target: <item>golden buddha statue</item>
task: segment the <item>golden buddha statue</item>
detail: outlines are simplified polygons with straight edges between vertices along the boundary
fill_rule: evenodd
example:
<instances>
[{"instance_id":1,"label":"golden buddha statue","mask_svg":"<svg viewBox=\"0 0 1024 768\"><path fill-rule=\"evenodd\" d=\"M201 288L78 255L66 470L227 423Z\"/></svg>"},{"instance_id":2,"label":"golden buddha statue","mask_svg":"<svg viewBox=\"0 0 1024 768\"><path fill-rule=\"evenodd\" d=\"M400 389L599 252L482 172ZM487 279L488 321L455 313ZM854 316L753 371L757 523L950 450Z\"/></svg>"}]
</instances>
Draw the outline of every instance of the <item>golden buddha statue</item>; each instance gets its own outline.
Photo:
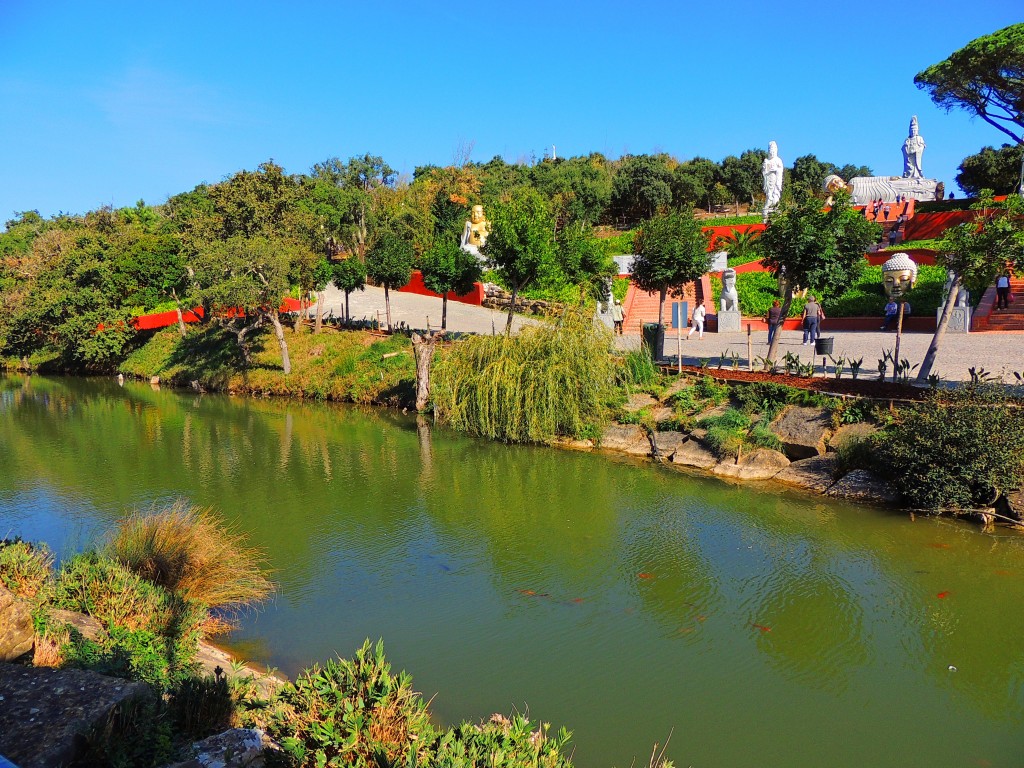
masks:
<instances>
[{"instance_id":1,"label":"golden buddha statue","mask_svg":"<svg viewBox=\"0 0 1024 768\"><path fill-rule=\"evenodd\" d=\"M484 215L483 205L473 205L471 210L470 220L466 221L461 242L462 249L479 256L479 248L485 244L489 231L489 224Z\"/></svg>"}]
</instances>

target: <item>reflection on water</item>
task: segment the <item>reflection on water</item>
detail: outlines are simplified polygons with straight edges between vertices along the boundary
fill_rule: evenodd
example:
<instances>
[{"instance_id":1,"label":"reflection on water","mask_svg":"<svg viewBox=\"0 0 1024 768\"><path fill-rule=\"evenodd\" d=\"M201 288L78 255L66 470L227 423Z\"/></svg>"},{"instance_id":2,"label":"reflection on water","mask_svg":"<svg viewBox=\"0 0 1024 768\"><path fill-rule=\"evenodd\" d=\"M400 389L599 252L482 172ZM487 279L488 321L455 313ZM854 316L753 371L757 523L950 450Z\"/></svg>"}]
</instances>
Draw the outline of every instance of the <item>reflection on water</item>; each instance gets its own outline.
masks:
<instances>
[{"instance_id":1,"label":"reflection on water","mask_svg":"<svg viewBox=\"0 0 1024 768\"><path fill-rule=\"evenodd\" d=\"M183 496L239 525L267 552L281 591L266 609L249 617L229 641L240 652L291 672L335 653L349 655L366 638L384 637L394 664L408 668L442 720L481 717L516 706L576 731L577 765L625 766L675 729L668 755L680 765L1016 765L1022 740L1024 549L1017 534L989 534L945 521L917 519L752 485L741 486L615 458L485 443L435 429L427 420L352 408L184 394L112 382L0 377L0 534L49 540L64 554L86 545L126 511Z\"/></svg>"}]
</instances>

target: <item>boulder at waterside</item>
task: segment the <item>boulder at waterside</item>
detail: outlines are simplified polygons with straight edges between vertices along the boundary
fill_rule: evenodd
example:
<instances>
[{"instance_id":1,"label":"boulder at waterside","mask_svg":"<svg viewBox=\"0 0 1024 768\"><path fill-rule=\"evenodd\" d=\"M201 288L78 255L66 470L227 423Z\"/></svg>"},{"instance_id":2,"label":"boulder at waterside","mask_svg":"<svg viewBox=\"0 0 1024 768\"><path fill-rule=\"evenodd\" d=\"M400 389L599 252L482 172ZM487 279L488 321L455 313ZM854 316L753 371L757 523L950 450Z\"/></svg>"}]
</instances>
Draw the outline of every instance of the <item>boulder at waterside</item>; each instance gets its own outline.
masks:
<instances>
[{"instance_id":1,"label":"boulder at waterside","mask_svg":"<svg viewBox=\"0 0 1024 768\"><path fill-rule=\"evenodd\" d=\"M867 439L878 432L878 428L871 424L860 422L859 423L847 424L839 427L831 436L828 441L828 445L829 449L834 451L854 442L862 441Z\"/></svg>"},{"instance_id":2,"label":"boulder at waterside","mask_svg":"<svg viewBox=\"0 0 1024 768\"><path fill-rule=\"evenodd\" d=\"M650 456L651 451L650 442L645 431L639 425L630 425L610 424L603 432L600 445L604 449L619 451L632 455Z\"/></svg>"},{"instance_id":3,"label":"boulder at waterside","mask_svg":"<svg viewBox=\"0 0 1024 768\"><path fill-rule=\"evenodd\" d=\"M18 598L11 592L0 585L0 662L12 661L32 650L34 643L34 632L31 607L28 603Z\"/></svg>"},{"instance_id":4,"label":"boulder at waterside","mask_svg":"<svg viewBox=\"0 0 1024 768\"><path fill-rule=\"evenodd\" d=\"M899 497L895 490L886 482L868 470L859 469L851 472L831 486L827 492L828 496L861 502L882 505L890 505L896 503Z\"/></svg>"},{"instance_id":5,"label":"boulder at waterside","mask_svg":"<svg viewBox=\"0 0 1024 768\"><path fill-rule=\"evenodd\" d=\"M770 430L782 441L784 451L787 457L794 461L824 454L826 450L826 442L831 433L831 419L825 409L793 406L788 408L770 425Z\"/></svg>"},{"instance_id":6,"label":"boulder at waterside","mask_svg":"<svg viewBox=\"0 0 1024 768\"><path fill-rule=\"evenodd\" d=\"M794 486L824 494L833 483L836 463L836 458L830 454L825 456L817 456L793 462L776 475L774 479L779 482Z\"/></svg>"},{"instance_id":7,"label":"boulder at waterside","mask_svg":"<svg viewBox=\"0 0 1024 768\"><path fill-rule=\"evenodd\" d=\"M677 431L657 431L653 435L655 445L661 458L666 459L672 456L675 452L687 439L685 435Z\"/></svg>"},{"instance_id":8,"label":"boulder at waterside","mask_svg":"<svg viewBox=\"0 0 1024 768\"><path fill-rule=\"evenodd\" d=\"M698 440L693 439L691 438L678 447L672 456L672 463L676 465L692 467L703 469L708 469L718 464L718 457Z\"/></svg>"},{"instance_id":9,"label":"boulder at waterside","mask_svg":"<svg viewBox=\"0 0 1024 768\"><path fill-rule=\"evenodd\" d=\"M749 453L743 454L737 463L731 460L716 464L712 469L713 474L723 477L733 478L743 480L770 480L791 463L782 453L770 449L760 448Z\"/></svg>"}]
</instances>

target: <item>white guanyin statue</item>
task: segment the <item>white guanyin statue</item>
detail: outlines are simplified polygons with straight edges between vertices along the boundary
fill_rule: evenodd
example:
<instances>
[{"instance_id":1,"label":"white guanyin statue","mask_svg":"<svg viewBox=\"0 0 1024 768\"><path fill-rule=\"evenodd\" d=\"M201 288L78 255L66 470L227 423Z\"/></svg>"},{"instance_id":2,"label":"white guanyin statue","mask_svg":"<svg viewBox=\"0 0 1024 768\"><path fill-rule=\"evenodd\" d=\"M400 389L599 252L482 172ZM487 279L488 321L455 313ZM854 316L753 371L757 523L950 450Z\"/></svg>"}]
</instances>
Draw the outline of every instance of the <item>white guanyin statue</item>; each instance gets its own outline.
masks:
<instances>
[{"instance_id":1,"label":"white guanyin statue","mask_svg":"<svg viewBox=\"0 0 1024 768\"><path fill-rule=\"evenodd\" d=\"M765 196L765 202L763 212L763 217L766 222L769 214L777 208L781 198L784 170L784 163L778 155L777 145L775 141L769 141L768 157L762 162L763 189Z\"/></svg>"},{"instance_id":2,"label":"white guanyin statue","mask_svg":"<svg viewBox=\"0 0 1024 768\"><path fill-rule=\"evenodd\" d=\"M919 134L918 120L915 114L910 123L909 135L903 145L904 167L903 178L909 178L920 179L924 178L922 170L922 158L926 145L923 139Z\"/></svg>"}]
</instances>

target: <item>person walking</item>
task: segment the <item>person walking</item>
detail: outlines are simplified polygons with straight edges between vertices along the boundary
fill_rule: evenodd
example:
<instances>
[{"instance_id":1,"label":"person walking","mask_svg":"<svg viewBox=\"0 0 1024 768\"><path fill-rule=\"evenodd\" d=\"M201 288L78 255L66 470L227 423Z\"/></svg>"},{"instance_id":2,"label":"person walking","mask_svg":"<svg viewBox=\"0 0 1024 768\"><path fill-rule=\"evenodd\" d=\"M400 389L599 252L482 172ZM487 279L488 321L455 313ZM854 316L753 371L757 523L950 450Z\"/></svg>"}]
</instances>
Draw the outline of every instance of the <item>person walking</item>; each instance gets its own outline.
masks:
<instances>
[{"instance_id":1,"label":"person walking","mask_svg":"<svg viewBox=\"0 0 1024 768\"><path fill-rule=\"evenodd\" d=\"M702 303L696 306L692 314L692 326L686 337L688 339L696 330L698 333L698 339L702 340L703 336L706 311Z\"/></svg>"},{"instance_id":2,"label":"person walking","mask_svg":"<svg viewBox=\"0 0 1024 768\"><path fill-rule=\"evenodd\" d=\"M614 332L619 335L623 335L623 324L625 315L620 300L616 299L611 310L611 315L613 320Z\"/></svg>"},{"instance_id":3,"label":"person walking","mask_svg":"<svg viewBox=\"0 0 1024 768\"><path fill-rule=\"evenodd\" d=\"M803 325L804 329L803 340L803 345L813 344L817 339L820 334L820 321L825 319L824 312L814 296L810 294L805 304L803 314Z\"/></svg>"},{"instance_id":4,"label":"person walking","mask_svg":"<svg viewBox=\"0 0 1024 768\"><path fill-rule=\"evenodd\" d=\"M779 300L774 300L771 307L769 309L766 317L766 321L768 325L768 345L771 345L776 332L782 321L782 312Z\"/></svg>"},{"instance_id":5,"label":"person walking","mask_svg":"<svg viewBox=\"0 0 1024 768\"><path fill-rule=\"evenodd\" d=\"M996 309L1008 309L1010 288L1010 273L1006 271L996 279L997 301Z\"/></svg>"}]
</instances>

